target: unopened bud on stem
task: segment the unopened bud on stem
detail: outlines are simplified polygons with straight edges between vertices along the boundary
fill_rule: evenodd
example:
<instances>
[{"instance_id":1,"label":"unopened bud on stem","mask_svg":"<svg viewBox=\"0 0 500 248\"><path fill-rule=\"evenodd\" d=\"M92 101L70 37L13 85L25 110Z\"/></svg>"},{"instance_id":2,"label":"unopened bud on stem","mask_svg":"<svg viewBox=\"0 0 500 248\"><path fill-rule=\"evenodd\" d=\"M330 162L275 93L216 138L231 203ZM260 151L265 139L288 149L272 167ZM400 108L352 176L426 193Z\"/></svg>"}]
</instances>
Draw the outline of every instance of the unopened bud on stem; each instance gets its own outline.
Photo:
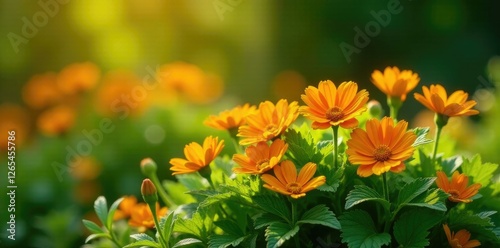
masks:
<instances>
[{"instance_id":1,"label":"unopened bud on stem","mask_svg":"<svg viewBox=\"0 0 500 248\"><path fill-rule=\"evenodd\" d=\"M155 186L151 180L147 178L148 179L144 179L141 186L141 193L145 202L149 205L151 206L151 205L155 206L156 202L158 201L157 190Z\"/></svg>"}]
</instances>

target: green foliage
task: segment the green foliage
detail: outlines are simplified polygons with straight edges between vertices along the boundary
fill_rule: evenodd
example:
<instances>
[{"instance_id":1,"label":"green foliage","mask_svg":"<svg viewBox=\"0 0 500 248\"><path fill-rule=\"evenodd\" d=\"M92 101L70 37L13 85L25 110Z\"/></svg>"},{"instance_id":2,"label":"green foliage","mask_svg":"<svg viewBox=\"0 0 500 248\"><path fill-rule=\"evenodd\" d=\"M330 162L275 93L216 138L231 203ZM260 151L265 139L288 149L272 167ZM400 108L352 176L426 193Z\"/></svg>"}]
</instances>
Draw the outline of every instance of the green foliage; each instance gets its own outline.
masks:
<instances>
[{"instance_id":1,"label":"green foliage","mask_svg":"<svg viewBox=\"0 0 500 248\"><path fill-rule=\"evenodd\" d=\"M429 189L429 188L434 182L436 178L418 178L404 186L399 193L396 203L397 206L401 205L406 204L413 200L415 198Z\"/></svg>"},{"instance_id":2,"label":"green foliage","mask_svg":"<svg viewBox=\"0 0 500 248\"><path fill-rule=\"evenodd\" d=\"M334 213L328 209L329 208L324 205L318 205L310 209L305 212L297 223L300 224L308 223L309 224L317 224L340 230L341 226Z\"/></svg>"},{"instance_id":3,"label":"green foliage","mask_svg":"<svg viewBox=\"0 0 500 248\"><path fill-rule=\"evenodd\" d=\"M279 217L283 220L289 223L293 220L290 219L291 214L290 210L286 204L287 203L279 198L278 198L271 195L258 195L260 196L255 196L253 199L255 204L256 204L265 211L269 213L273 214Z\"/></svg>"},{"instance_id":4,"label":"green foliage","mask_svg":"<svg viewBox=\"0 0 500 248\"><path fill-rule=\"evenodd\" d=\"M415 147L433 142L433 140L429 139L427 139L427 135L429 131L430 128L428 127L422 128L424 127L418 127L414 129L413 130L413 131L417 137L417 138L413 144L411 145Z\"/></svg>"},{"instance_id":5,"label":"green foliage","mask_svg":"<svg viewBox=\"0 0 500 248\"><path fill-rule=\"evenodd\" d=\"M443 213L427 209L423 209L419 208L403 213L394 224L394 235L397 242L399 243L400 247L410 248L425 247L429 245L429 241L427 237L430 229L441 221L443 217Z\"/></svg>"},{"instance_id":6,"label":"green foliage","mask_svg":"<svg viewBox=\"0 0 500 248\"><path fill-rule=\"evenodd\" d=\"M375 190L374 189L364 185L356 185L354 189L349 192L346 199L345 209L349 209L363 202L370 201L375 201L381 204L384 208L384 209L389 210L390 206L390 203L386 200Z\"/></svg>"},{"instance_id":7,"label":"green foliage","mask_svg":"<svg viewBox=\"0 0 500 248\"><path fill-rule=\"evenodd\" d=\"M301 166L309 162L312 162L318 164L322 161L323 157L322 153L318 149L308 126L304 123L298 128L293 128L288 130L285 135L285 140L288 145L287 155L297 166Z\"/></svg>"},{"instance_id":8,"label":"green foliage","mask_svg":"<svg viewBox=\"0 0 500 248\"><path fill-rule=\"evenodd\" d=\"M206 211L196 211L192 216L192 217L188 219L182 218L177 219L175 223L174 230L175 232L179 232L188 234L192 235L201 240L207 239L208 235L213 227L213 221L211 217L207 215Z\"/></svg>"},{"instance_id":9,"label":"green foliage","mask_svg":"<svg viewBox=\"0 0 500 248\"><path fill-rule=\"evenodd\" d=\"M218 221L214 223L217 227L221 228L224 234L220 235L213 235L209 237L209 241L208 243L210 248L223 248L231 246L236 247L251 235L246 235L244 231L240 228L238 224L233 221L229 220L221 220L223 221Z\"/></svg>"},{"instance_id":10,"label":"green foliage","mask_svg":"<svg viewBox=\"0 0 500 248\"><path fill-rule=\"evenodd\" d=\"M292 226L291 227L289 223L279 222L273 222L266 228L265 233L268 248L274 248L279 247L284 244L284 242L288 240L296 234L297 234L299 230L299 226L298 225Z\"/></svg>"},{"instance_id":11,"label":"green foliage","mask_svg":"<svg viewBox=\"0 0 500 248\"><path fill-rule=\"evenodd\" d=\"M388 245L391 241L391 237L389 233L383 232L382 233L378 232L372 219L370 215L366 211L360 210L354 210L352 211L346 212L342 215L341 215L339 220L342 227L342 232L341 236L343 242L348 244L350 248L351 247L362 247L366 248L371 247L381 247L384 245Z\"/></svg>"},{"instance_id":12,"label":"green foliage","mask_svg":"<svg viewBox=\"0 0 500 248\"><path fill-rule=\"evenodd\" d=\"M498 167L498 164L488 163L482 163L480 155L476 154L472 159L465 159L461 167L462 168L462 172L472 178L472 183L478 183L482 185L482 187L487 187L491 182L493 176Z\"/></svg>"}]
</instances>

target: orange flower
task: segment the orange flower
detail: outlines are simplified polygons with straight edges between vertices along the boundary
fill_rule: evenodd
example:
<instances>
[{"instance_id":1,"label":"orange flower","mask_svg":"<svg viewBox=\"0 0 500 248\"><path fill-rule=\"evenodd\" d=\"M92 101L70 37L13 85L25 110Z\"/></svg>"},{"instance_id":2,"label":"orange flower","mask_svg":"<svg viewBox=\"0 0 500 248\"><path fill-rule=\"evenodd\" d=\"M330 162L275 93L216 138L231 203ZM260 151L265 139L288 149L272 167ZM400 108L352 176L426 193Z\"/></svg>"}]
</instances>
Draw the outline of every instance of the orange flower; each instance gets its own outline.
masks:
<instances>
[{"instance_id":1,"label":"orange flower","mask_svg":"<svg viewBox=\"0 0 500 248\"><path fill-rule=\"evenodd\" d=\"M138 227L138 232L144 232L148 229L152 229L155 225L153 215L149 207L146 203L138 203L132 208L131 217L129 220L129 225L131 226ZM158 219L166 215L168 210L165 206L160 209L159 203L156 203L156 210Z\"/></svg>"},{"instance_id":2,"label":"orange flower","mask_svg":"<svg viewBox=\"0 0 500 248\"><path fill-rule=\"evenodd\" d=\"M367 120L366 131L359 128L355 129L351 134L351 139L347 141L348 148L346 151L350 163L361 166L357 169L357 174L362 177L367 177L373 174L379 175L389 171L400 172L405 169L404 161L412 156L415 149L412 145L417 137L413 132L407 130L408 123L405 121L399 121L394 127L394 120L389 117L384 117L381 121L374 119Z\"/></svg>"},{"instance_id":3,"label":"orange flower","mask_svg":"<svg viewBox=\"0 0 500 248\"><path fill-rule=\"evenodd\" d=\"M84 156L86 157L79 157L71 163L70 168L70 173L73 177L74 178L78 180L91 180L96 179L99 175L101 171L101 165L94 157L88 156Z\"/></svg>"},{"instance_id":4,"label":"orange flower","mask_svg":"<svg viewBox=\"0 0 500 248\"><path fill-rule=\"evenodd\" d=\"M60 88L64 93L69 94L73 94L82 92L93 88L97 83L99 79L100 75L100 71L98 67L94 64L90 62L86 62L82 63L77 63L71 64L62 69L59 73L57 77L57 82Z\"/></svg>"},{"instance_id":5,"label":"orange flower","mask_svg":"<svg viewBox=\"0 0 500 248\"><path fill-rule=\"evenodd\" d=\"M471 235L470 232L464 229L459 230L457 233L451 232L447 224L443 224L443 228L445 232L449 244L451 248L471 248L480 246L482 244L477 240L469 240Z\"/></svg>"},{"instance_id":6,"label":"orange flower","mask_svg":"<svg viewBox=\"0 0 500 248\"><path fill-rule=\"evenodd\" d=\"M453 92L448 98L446 91L443 86L438 84L436 85L431 85L430 89L423 85L423 95L416 93L414 95L415 99L429 109L436 113L444 115L449 117L460 116L466 116L475 115L480 112L471 108L476 105L476 101L472 100L467 101L468 94L461 90Z\"/></svg>"},{"instance_id":7,"label":"orange flower","mask_svg":"<svg viewBox=\"0 0 500 248\"><path fill-rule=\"evenodd\" d=\"M405 70L401 71L396 67L386 67L383 74L380 70L376 70L372 73L371 78L372 83L385 94L390 97L396 97L405 102L407 93L408 93L416 87L420 80L420 79L417 73L414 73L410 70Z\"/></svg>"},{"instance_id":8,"label":"orange flower","mask_svg":"<svg viewBox=\"0 0 500 248\"><path fill-rule=\"evenodd\" d=\"M298 116L298 103L294 101L289 104L286 99L281 99L275 105L269 101L261 102L256 113L248 115L246 119L247 124L239 127L237 136L244 138L239 141L240 145L248 145L260 142L261 141L267 141L275 138L279 136L295 121Z\"/></svg>"},{"instance_id":9,"label":"orange flower","mask_svg":"<svg viewBox=\"0 0 500 248\"><path fill-rule=\"evenodd\" d=\"M305 93L301 97L307 106L302 106L299 111L306 117L313 121L312 126L313 129L325 129L334 126L340 126L344 128L353 128L357 126L358 122L355 118L367 109L365 106L368 100L368 93L365 89L358 92L358 85L352 81L340 83L338 89L332 81L326 80L319 83L318 88L310 86L305 89Z\"/></svg>"},{"instance_id":10,"label":"orange flower","mask_svg":"<svg viewBox=\"0 0 500 248\"><path fill-rule=\"evenodd\" d=\"M185 146L184 151L185 156L187 159L178 158L174 158L170 160L171 167L170 170L175 171L171 174L173 175L191 173L195 172L206 166L220 153L224 146L224 140L218 141L218 137L210 136L204 139L203 146L195 142L193 142Z\"/></svg>"},{"instance_id":11,"label":"orange flower","mask_svg":"<svg viewBox=\"0 0 500 248\"><path fill-rule=\"evenodd\" d=\"M270 146L266 142L262 141L258 143L254 146L250 146L245 149L246 156L241 154L235 154L232 159L242 167L232 169L236 173L257 174L261 174L271 169L280 162L281 159L289 146L284 141L280 139L275 139Z\"/></svg>"},{"instance_id":12,"label":"orange flower","mask_svg":"<svg viewBox=\"0 0 500 248\"><path fill-rule=\"evenodd\" d=\"M37 121L37 125L40 131L45 134L51 136L59 135L64 133L70 129L73 125L76 118L76 114L74 109L65 105L61 105L45 111L39 116Z\"/></svg>"},{"instance_id":13,"label":"orange flower","mask_svg":"<svg viewBox=\"0 0 500 248\"><path fill-rule=\"evenodd\" d=\"M24 108L20 106L13 104L5 103L0 105L0 140L3 140L0 143L0 150L2 153L7 150L9 146L7 140L8 142L9 132L11 131L15 131L15 140L16 146L22 146L26 141L29 137L30 131L30 117L28 111ZM15 148L18 149L19 147Z\"/></svg>"},{"instance_id":14,"label":"orange flower","mask_svg":"<svg viewBox=\"0 0 500 248\"><path fill-rule=\"evenodd\" d=\"M56 81L57 77L55 73L49 72L50 73L41 74L32 76L22 90L22 97L25 103L30 107L36 109L40 109L48 107L53 105L59 102L63 96L57 86Z\"/></svg>"},{"instance_id":15,"label":"orange flower","mask_svg":"<svg viewBox=\"0 0 500 248\"><path fill-rule=\"evenodd\" d=\"M137 204L137 198L134 196L125 196L121 202L113 217L114 220L122 219L130 217L134 209L134 208Z\"/></svg>"},{"instance_id":16,"label":"orange flower","mask_svg":"<svg viewBox=\"0 0 500 248\"><path fill-rule=\"evenodd\" d=\"M317 167L315 163L309 162L301 169L298 175L295 165L290 160L284 160L281 164L274 167L274 176L267 174L262 175L261 178L265 183L263 186L269 189L285 195L288 195L295 199L305 196L305 193L317 188L326 182L326 176L320 176L313 178Z\"/></svg>"},{"instance_id":17,"label":"orange flower","mask_svg":"<svg viewBox=\"0 0 500 248\"><path fill-rule=\"evenodd\" d=\"M223 130L229 130L235 128L237 128L245 123L245 118L250 114L256 111L256 106L251 106L248 104L244 104L246 105L236 107L230 110L226 110L218 114L218 116L214 115L210 115L204 122L205 125L216 129Z\"/></svg>"},{"instance_id":18,"label":"orange flower","mask_svg":"<svg viewBox=\"0 0 500 248\"><path fill-rule=\"evenodd\" d=\"M479 189L481 188L481 184L475 183L468 187L468 178L465 174L461 174L456 170L452 175L451 183L448 179L445 173L441 171L437 171L437 178L436 183L438 187L450 195L448 199L453 202L461 202L468 203L472 201L470 198L477 194Z\"/></svg>"}]
</instances>

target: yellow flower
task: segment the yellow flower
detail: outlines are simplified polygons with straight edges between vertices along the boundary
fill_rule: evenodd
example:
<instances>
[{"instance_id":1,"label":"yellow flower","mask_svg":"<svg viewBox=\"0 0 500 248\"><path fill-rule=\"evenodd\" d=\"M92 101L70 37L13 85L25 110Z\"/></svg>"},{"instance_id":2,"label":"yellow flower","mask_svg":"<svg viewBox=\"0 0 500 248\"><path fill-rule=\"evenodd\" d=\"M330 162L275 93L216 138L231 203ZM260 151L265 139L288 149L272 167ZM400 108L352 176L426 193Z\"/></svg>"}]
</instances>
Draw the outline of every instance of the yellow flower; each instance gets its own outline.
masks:
<instances>
[{"instance_id":1,"label":"yellow flower","mask_svg":"<svg viewBox=\"0 0 500 248\"><path fill-rule=\"evenodd\" d=\"M385 94L389 97L396 97L405 102L407 93L408 93L416 87L420 80L420 79L417 73L414 73L410 70L404 70L400 71L398 67L386 67L383 73L377 69L372 73L371 78L372 83Z\"/></svg>"},{"instance_id":2,"label":"yellow flower","mask_svg":"<svg viewBox=\"0 0 500 248\"><path fill-rule=\"evenodd\" d=\"M137 198L134 196L125 196L121 202L113 217L114 220L122 219L130 217L132 213L134 208L137 204Z\"/></svg>"},{"instance_id":3,"label":"yellow flower","mask_svg":"<svg viewBox=\"0 0 500 248\"><path fill-rule=\"evenodd\" d=\"M244 104L246 105L236 107L230 110L226 110L222 112L217 115L210 115L204 122L205 125L216 129L223 130L229 130L235 128L237 128L245 123L245 118L250 114L256 111L256 106L251 106L248 104Z\"/></svg>"},{"instance_id":4,"label":"yellow flower","mask_svg":"<svg viewBox=\"0 0 500 248\"><path fill-rule=\"evenodd\" d=\"M236 154L232 157L234 161L242 167L232 169L236 173L257 174L261 174L271 169L280 162L281 159L289 146L284 141L280 139L275 139L270 146L266 142L262 141L258 143L254 146L247 147L245 151L246 155Z\"/></svg>"},{"instance_id":5,"label":"yellow flower","mask_svg":"<svg viewBox=\"0 0 500 248\"><path fill-rule=\"evenodd\" d=\"M358 92L358 85L352 81L340 83L338 89L332 81L326 80L319 83L318 88L310 86L305 89L305 93L301 97L307 106L302 106L299 111L306 117L313 121L312 126L313 129L325 129L334 126L340 126L344 128L353 128L357 126L358 122L355 117L358 116L367 109L365 106L368 100L368 93L365 89Z\"/></svg>"},{"instance_id":6,"label":"yellow flower","mask_svg":"<svg viewBox=\"0 0 500 248\"><path fill-rule=\"evenodd\" d=\"M457 170L452 175L451 183L448 179L445 173L441 171L437 171L437 178L436 183L439 188L450 195L448 199L453 202L461 202L468 203L472 201L470 198L477 194L480 188L481 188L481 184L477 183L468 186L468 176L464 174L460 174Z\"/></svg>"},{"instance_id":7,"label":"yellow flower","mask_svg":"<svg viewBox=\"0 0 500 248\"><path fill-rule=\"evenodd\" d=\"M77 63L71 64L62 69L59 73L57 77L57 83L62 91L67 94L73 94L78 93L92 89L97 83L100 77L100 69L94 64L90 62L85 62L83 63Z\"/></svg>"},{"instance_id":8,"label":"yellow flower","mask_svg":"<svg viewBox=\"0 0 500 248\"><path fill-rule=\"evenodd\" d=\"M256 113L248 115L246 119L247 124L239 127L237 136L242 137L240 141L240 145L248 145L260 142L261 141L267 141L278 137L295 121L298 116L298 103L294 101L289 104L286 99L280 99L275 105L269 101L261 102Z\"/></svg>"},{"instance_id":9,"label":"yellow flower","mask_svg":"<svg viewBox=\"0 0 500 248\"><path fill-rule=\"evenodd\" d=\"M152 212L149 207L146 203L138 203L133 207L129 221L129 225L132 226L137 227L139 232L144 232L148 229L152 229L155 225ZM167 214L168 209L165 207L160 208L158 203L156 203L156 207L157 217L159 219Z\"/></svg>"},{"instance_id":10,"label":"yellow flower","mask_svg":"<svg viewBox=\"0 0 500 248\"><path fill-rule=\"evenodd\" d=\"M470 240L470 236L471 236L470 232L464 229L459 230L457 233L453 232L451 232L447 224L443 224L443 228L445 232L448 242L451 248L471 248L480 246L482 244L477 240Z\"/></svg>"},{"instance_id":11,"label":"yellow flower","mask_svg":"<svg viewBox=\"0 0 500 248\"><path fill-rule=\"evenodd\" d=\"M60 105L48 110L44 112L39 116L37 121L37 125L40 131L46 135L53 136L63 134L69 130L73 125L76 118L76 114L74 109L68 106Z\"/></svg>"},{"instance_id":12,"label":"yellow flower","mask_svg":"<svg viewBox=\"0 0 500 248\"><path fill-rule=\"evenodd\" d=\"M453 92L448 98L446 91L443 86L438 84L436 85L431 85L430 88L423 86L423 95L416 93L414 95L415 99L429 109L436 113L444 115L449 117L460 116L466 116L475 115L480 112L471 108L476 105L476 101L472 100L467 101L468 94L461 90Z\"/></svg>"},{"instance_id":13,"label":"yellow flower","mask_svg":"<svg viewBox=\"0 0 500 248\"><path fill-rule=\"evenodd\" d=\"M326 176L320 176L313 178L317 167L315 163L309 162L301 169L298 175L295 165L290 160L284 160L281 164L274 167L274 176L267 174L262 175L261 178L265 183L263 186L269 189L284 195L288 195L295 199L305 196L307 192L317 188L326 182Z\"/></svg>"},{"instance_id":14,"label":"yellow flower","mask_svg":"<svg viewBox=\"0 0 500 248\"><path fill-rule=\"evenodd\" d=\"M172 158L170 161L171 166L170 170L174 171L172 175L192 173L197 171L206 166L210 164L216 156L220 153L224 146L224 139L219 142L217 137L210 136L204 139L203 146L195 142L193 142L185 146L184 150L184 154L187 159L177 158Z\"/></svg>"},{"instance_id":15,"label":"yellow flower","mask_svg":"<svg viewBox=\"0 0 500 248\"><path fill-rule=\"evenodd\" d=\"M366 125L366 131L359 128L355 129L351 134L351 139L346 142L348 147L346 153L351 164L360 165L356 173L362 177L367 177L373 174L379 175L389 171L400 172L405 169L404 161L411 157L415 149L412 145L417 137L413 132L407 130L408 123L405 121L399 121L395 126L393 118L385 117L380 121L376 119L370 119Z\"/></svg>"}]
</instances>

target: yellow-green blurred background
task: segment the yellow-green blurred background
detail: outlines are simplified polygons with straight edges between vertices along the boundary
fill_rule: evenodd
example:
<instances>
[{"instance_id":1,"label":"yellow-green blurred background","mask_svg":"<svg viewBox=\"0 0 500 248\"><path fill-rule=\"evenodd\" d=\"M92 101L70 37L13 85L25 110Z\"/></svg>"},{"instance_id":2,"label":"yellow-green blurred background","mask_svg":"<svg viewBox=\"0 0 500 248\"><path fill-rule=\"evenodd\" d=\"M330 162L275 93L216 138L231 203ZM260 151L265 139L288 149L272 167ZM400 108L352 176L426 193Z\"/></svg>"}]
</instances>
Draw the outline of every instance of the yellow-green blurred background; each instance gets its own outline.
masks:
<instances>
[{"instance_id":1,"label":"yellow-green blurred background","mask_svg":"<svg viewBox=\"0 0 500 248\"><path fill-rule=\"evenodd\" d=\"M16 177L18 188L16 198L17 242L7 242L4 227L0 231L0 247L78 247L85 242L80 218L89 218L93 200L99 195L107 195L109 202L125 194L138 194L142 176L138 168L140 159L150 156L158 162L160 179L170 178L168 159L181 156L184 145L192 141L200 142L208 134L227 137L226 133L203 126L202 122L208 115L246 102L257 104L264 100L276 101L281 98L298 101L306 85L316 85L321 80L330 79L336 83L352 80L369 90L371 98L381 101L385 107L385 96L369 82L373 70L392 66L415 71L422 80L414 92L421 92L421 85L441 83L450 91L463 89L478 101L482 114L472 120L462 119L451 134L466 151L483 153L485 161L498 162L498 136L495 82L500 81L500 28L500 4L495 1L395 1L345 1L185 0L62 0L16 1L0 0L0 105L23 109L21 117L15 112L4 111L0 121L7 127L13 123L18 126L19 149L16 156ZM40 118L44 110L31 108L23 97L28 82L38 75L57 74L73 63L92 63L98 70L97 84L74 100L65 99L74 107L75 121L62 132L48 135L40 130ZM114 81L124 85L130 80L137 85L154 71L171 65L189 65L187 71L166 75L189 78L194 72L212 79L220 89L203 102L198 95L170 101L174 96L159 93L159 88L148 92L147 107L133 107L138 113L114 116L100 109L103 100L107 105L120 95L102 93L106 81ZM68 155L89 137L84 134L99 129L103 121L114 127L92 146L85 164L66 171L65 162ZM424 109L410 95L399 116L413 122L417 112ZM346 56L342 49L344 45L356 46L358 31L371 32L354 53ZM1 197L1 226L5 225L7 200L4 193ZM1 165L0 186L5 189L7 169ZM384 24L377 19L382 13L389 14ZM432 125L432 115L427 119L417 123ZM1 149L0 161L5 164L6 151Z\"/></svg>"}]
</instances>

